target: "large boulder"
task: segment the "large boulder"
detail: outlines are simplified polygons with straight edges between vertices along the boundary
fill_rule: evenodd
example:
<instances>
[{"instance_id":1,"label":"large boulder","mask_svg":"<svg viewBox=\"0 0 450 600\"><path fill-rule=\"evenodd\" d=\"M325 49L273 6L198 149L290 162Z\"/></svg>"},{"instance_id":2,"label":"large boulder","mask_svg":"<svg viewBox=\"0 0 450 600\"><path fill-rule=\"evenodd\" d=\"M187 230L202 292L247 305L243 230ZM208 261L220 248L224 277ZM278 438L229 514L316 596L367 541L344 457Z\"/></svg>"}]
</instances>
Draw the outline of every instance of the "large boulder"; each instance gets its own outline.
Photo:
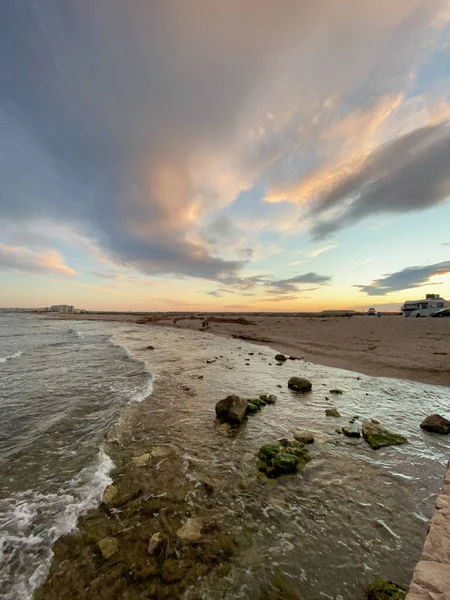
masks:
<instances>
[{"instance_id":1,"label":"large boulder","mask_svg":"<svg viewBox=\"0 0 450 600\"><path fill-rule=\"evenodd\" d=\"M405 600L408 589L390 581L385 581L378 579L368 585L366 596L367 600Z\"/></svg>"},{"instance_id":2,"label":"large boulder","mask_svg":"<svg viewBox=\"0 0 450 600\"><path fill-rule=\"evenodd\" d=\"M385 447L394 445L398 445L407 443L407 438L401 435L393 433L381 427L380 423L376 423L372 420L365 420L362 425L362 430L363 436L367 443L375 450Z\"/></svg>"},{"instance_id":3,"label":"large boulder","mask_svg":"<svg viewBox=\"0 0 450 600\"><path fill-rule=\"evenodd\" d=\"M298 392L303 393L311 391L312 387L312 383L308 379L294 376L289 379L288 384L288 388L294 391Z\"/></svg>"},{"instance_id":4,"label":"large boulder","mask_svg":"<svg viewBox=\"0 0 450 600\"><path fill-rule=\"evenodd\" d=\"M222 422L226 422L235 425L239 425L244 418L249 404L248 400L235 395L230 395L218 402L215 407L217 419Z\"/></svg>"},{"instance_id":5,"label":"large boulder","mask_svg":"<svg viewBox=\"0 0 450 600\"><path fill-rule=\"evenodd\" d=\"M424 420L420 425L421 428L427 431L440 434L450 434L450 421L438 414L434 414L425 418Z\"/></svg>"},{"instance_id":6,"label":"large boulder","mask_svg":"<svg viewBox=\"0 0 450 600\"><path fill-rule=\"evenodd\" d=\"M301 470L311 458L307 450L302 443L295 441L290 441L286 439L282 439L275 443L264 445L260 447L258 454L258 461L257 465L259 470L269 477L273 478L278 477L283 475L294 474Z\"/></svg>"}]
</instances>

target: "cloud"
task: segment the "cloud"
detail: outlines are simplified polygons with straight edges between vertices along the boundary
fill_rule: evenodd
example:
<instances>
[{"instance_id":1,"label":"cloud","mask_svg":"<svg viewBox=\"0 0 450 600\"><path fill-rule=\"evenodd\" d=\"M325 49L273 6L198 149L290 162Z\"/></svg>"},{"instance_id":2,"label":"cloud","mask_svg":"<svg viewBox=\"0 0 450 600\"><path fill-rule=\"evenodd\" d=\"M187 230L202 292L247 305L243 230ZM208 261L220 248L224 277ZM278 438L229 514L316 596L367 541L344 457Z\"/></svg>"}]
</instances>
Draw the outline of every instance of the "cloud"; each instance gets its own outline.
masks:
<instances>
[{"instance_id":1,"label":"cloud","mask_svg":"<svg viewBox=\"0 0 450 600\"><path fill-rule=\"evenodd\" d=\"M301 286L305 284L312 284L323 285L331 282L332 277L318 274L314 272L310 272L305 274L295 276L291 278L272 281L266 284L266 289L272 293L283 295L297 292L314 291L318 289L318 287L301 288Z\"/></svg>"},{"instance_id":2,"label":"cloud","mask_svg":"<svg viewBox=\"0 0 450 600\"><path fill-rule=\"evenodd\" d=\"M306 253L307 258L314 258L320 255L337 247L338 247L338 244L333 244L331 245L325 246L314 249Z\"/></svg>"},{"instance_id":3,"label":"cloud","mask_svg":"<svg viewBox=\"0 0 450 600\"><path fill-rule=\"evenodd\" d=\"M208 295L215 297L221 297L222 295L223 294L219 291L209 291L211 292L207 292L207 296Z\"/></svg>"},{"instance_id":4,"label":"cloud","mask_svg":"<svg viewBox=\"0 0 450 600\"><path fill-rule=\"evenodd\" d=\"M291 295L287 296L280 296L269 298L264 298L253 301L254 302L265 302L269 303L287 301L292 300L290 301L295 300L299 297L296 295Z\"/></svg>"},{"instance_id":5,"label":"cloud","mask_svg":"<svg viewBox=\"0 0 450 600\"><path fill-rule=\"evenodd\" d=\"M366 144L369 149L379 141L373 130L394 108L411 77L404 65L415 65L444 3L440 0L341 0L337 11L335 0L258 0L218 2L198 0L195 12L189 2L72 2L62 11L58 0L11 0L0 4L0 127L2 133L0 157L0 209L3 220L28 228L37 218L60 224L86 238L110 261L148 273L218 280L237 276L246 263L263 255L253 238L236 257L239 236L248 232L238 220L239 232L221 212L232 205L242 191L261 185L274 190L303 181L306 190L316 190L313 174L322 173L334 190L333 169L352 153L351 144ZM295 207L282 205L272 212L252 211L249 228L294 230L304 226ZM356 216L343 212L338 226L347 226ZM316 236L325 235L329 220L315 228Z\"/></svg>"},{"instance_id":6,"label":"cloud","mask_svg":"<svg viewBox=\"0 0 450 600\"><path fill-rule=\"evenodd\" d=\"M44 274L77 275L76 271L65 264L60 254L55 250L32 251L26 248L10 246L0 243L0 271L22 271L30 273Z\"/></svg>"},{"instance_id":7,"label":"cloud","mask_svg":"<svg viewBox=\"0 0 450 600\"><path fill-rule=\"evenodd\" d=\"M386 213L405 213L420 210L434 206L448 199L450 195L450 174L448 170L448 158L450 154L450 125L446 122L435 125L423 127L406 134L384 145L370 155L365 162L354 171L341 179L311 207L311 215L319 218L312 230L315 237L322 238L341 228L351 225L366 217Z\"/></svg>"},{"instance_id":8,"label":"cloud","mask_svg":"<svg viewBox=\"0 0 450 600\"><path fill-rule=\"evenodd\" d=\"M432 285L436 285L436 282L430 282L431 278L436 276L450 274L450 261L443 262L424 266L412 266L391 274L387 274L367 285L356 285L361 291L372 296L383 296L393 292Z\"/></svg>"}]
</instances>

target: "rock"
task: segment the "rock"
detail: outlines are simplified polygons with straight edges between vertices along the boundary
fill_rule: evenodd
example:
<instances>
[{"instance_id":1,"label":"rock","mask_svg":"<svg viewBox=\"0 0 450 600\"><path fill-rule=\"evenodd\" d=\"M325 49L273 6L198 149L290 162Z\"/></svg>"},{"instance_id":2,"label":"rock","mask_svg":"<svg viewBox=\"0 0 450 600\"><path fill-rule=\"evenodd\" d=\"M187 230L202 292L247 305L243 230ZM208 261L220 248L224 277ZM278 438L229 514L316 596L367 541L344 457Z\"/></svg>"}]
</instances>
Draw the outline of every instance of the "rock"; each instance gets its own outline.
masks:
<instances>
[{"instance_id":1,"label":"rock","mask_svg":"<svg viewBox=\"0 0 450 600\"><path fill-rule=\"evenodd\" d=\"M312 387L312 383L308 379L300 377L294 377L289 378L288 384L288 388L294 391L298 392L303 393L311 391Z\"/></svg>"},{"instance_id":2,"label":"rock","mask_svg":"<svg viewBox=\"0 0 450 600\"><path fill-rule=\"evenodd\" d=\"M230 395L216 403L215 408L216 415L219 421L227 421L228 415L231 407L235 399L240 398L234 395Z\"/></svg>"},{"instance_id":3,"label":"rock","mask_svg":"<svg viewBox=\"0 0 450 600\"><path fill-rule=\"evenodd\" d=\"M210 480L206 480L203 482L203 486L205 490L205 492L209 495L211 495L217 492L218 488L218 485L216 481Z\"/></svg>"},{"instance_id":4,"label":"rock","mask_svg":"<svg viewBox=\"0 0 450 600\"><path fill-rule=\"evenodd\" d=\"M151 536L148 547L148 554L151 555L160 553L161 550L165 544L166 544L167 540L163 533L157 532Z\"/></svg>"},{"instance_id":5,"label":"rock","mask_svg":"<svg viewBox=\"0 0 450 600\"><path fill-rule=\"evenodd\" d=\"M105 537L97 543L102 555L105 559L109 559L113 555L119 550L119 544L117 539L112 537Z\"/></svg>"},{"instance_id":6,"label":"rock","mask_svg":"<svg viewBox=\"0 0 450 600\"><path fill-rule=\"evenodd\" d=\"M275 360L277 360L279 362L284 362L288 359L287 358L285 355L281 354L277 354L276 356L275 354Z\"/></svg>"},{"instance_id":7,"label":"rock","mask_svg":"<svg viewBox=\"0 0 450 600\"><path fill-rule=\"evenodd\" d=\"M240 424L244 418L247 410L248 402L245 398L236 397L235 398L231 406L228 414L227 421L232 424Z\"/></svg>"},{"instance_id":8,"label":"rock","mask_svg":"<svg viewBox=\"0 0 450 600\"><path fill-rule=\"evenodd\" d=\"M310 444L314 442L314 435L311 431L305 430L296 430L293 435L295 440L304 444Z\"/></svg>"},{"instance_id":9,"label":"rock","mask_svg":"<svg viewBox=\"0 0 450 600\"><path fill-rule=\"evenodd\" d=\"M336 428L335 431L337 434L342 434L342 429L338 428Z\"/></svg>"},{"instance_id":10,"label":"rock","mask_svg":"<svg viewBox=\"0 0 450 600\"><path fill-rule=\"evenodd\" d=\"M388 430L384 429L378 424L375 423L371 420L365 420L362 425L362 430L363 436L367 443L375 450L387 446L404 444L408 441L404 436L392 433Z\"/></svg>"},{"instance_id":11,"label":"rock","mask_svg":"<svg viewBox=\"0 0 450 600\"><path fill-rule=\"evenodd\" d=\"M257 405L251 402L249 402L247 406L246 413L249 414L255 414L261 410L260 406Z\"/></svg>"},{"instance_id":12,"label":"rock","mask_svg":"<svg viewBox=\"0 0 450 600\"><path fill-rule=\"evenodd\" d=\"M202 379L205 377L203 375L199 375L198 378L198 379Z\"/></svg>"},{"instance_id":13,"label":"rock","mask_svg":"<svg viewBox=\"0 0 450 600\"><path fill-rule=\"evenodd\" d=\"M117 488L113 485L109 485L104 489L102 497L102 504L106 505L107 506L111 505L118 493L118 492Z\"/></svg>"},{"instance_id":14,"label":"rock","mask_svg":"<svg viewBox=\"0 0 450 600\"><path fill-rule=\"evenodd\" d=\"M438 414L434 414L425 418L423 422L419 426L426 431L445 435L450 433L450 421Z\"/></svg>"},{"instance_id":15,"label":"rock","mask_svg":"<svg viewBox=\"0 0 450 600\"><path fill-rule=\"evenodd\" d=\"M361 437L361 433L359 429L360 428L348 427L343 427L342 429L342 433L346 436L352 438L359 438Z\"/></svg>"},{"instance_id":16,"label":"rock","mask_svg":"<svg viewBox=\"0 0 450 600\"><path fill-rule=\"evenodd\" d=\"M145 466L150 458L150 453L146 453L137 457L133 457L132 460L133 464L137 467L141 467Z\"/></svg>"},{"instance_id":17,"label":"rock","mask_svg":"<svg viewBox=\"0 0 450 600\"><path fill-rule=\"evenodd\" d=\"M339 395L343 394L343 391L340 389L333 389L329 391L329 393L337 395Z\"/></svg>"},{"instance_id":18,"label":"rock","mask_svg":"<svg viewBox=\"0 0 450 600\"><path fill-rule=\"evenodd\" d=\"M149 345L145 348L148 350L153 350L155 349L154 346L150 345Z\"/></svg>"},{"instance_id":19,"label":"rock","mask_svg":"<svg viewBox=\"0 0 450 600\"><path fill-rule=\"evenodd\" d=\"M277 387L278 388L282 388L282 385L281 384L277 384L276 388Z\"/></svg>"},{"instance_id":20,"label":"rock","mask_svg":"<svg viewBox=\"0 0 450 600\"><path fill-rule=\"evenodd\" d=\"M325 409L326 416L339 418L341 416L339 412L336 408Z\"/></svg>"},{"instance_id":21,"label":"rock","mask_svg":"<svg viewBox=\"0 0 450 600\"><path fill-rule=\"evenodd\" d=\"M259 397L262 401L268 404L272 404L276 403L277 399L277 396L272 394L271 395L267 394L261 394Z\"/></svg>"},{"instance_id":22,"label":"rock","mask_svg":"<svg viewBox=\"0 0 450 600\"><path fill-rule=\"evenodd\" d=\"M161 447L157 447L151 451L151 454L152 458L157 458L155 459L163 458L169 455L171 452L170 448Z\"/></svg>"},{"instance_id":23,"label":"rock","mask_svg":"<svg viewBox=\"0 0 450 600\"><path fill-rule=\"evenodd\" d=\"M405 600L408 589L404 587L394 583L391 581L385 581L378 579L368 585L366 596L367 600Z\"/></svg>"},{"instance_id":24,"label":"rock","mask_svg":"<svg viewBox=\"0 0 450 600\"><path fill-rule=\"evenodd\" d=\"M264 473L268 477L273 478L285 475L296 473L302 469L311 458L307 450L302 443L295 441L291 441L283 439L278 442L261 446L258 453L259 460L257 464L258 470Z\"/></svg>"},{"instance_id":25,"label":"rock","mask_svg":"<svg viewBox=\"0 0 450 600\"><path fill-rule=\"evenodd\" d=\"M186 572L186 568L181 565L180 562L174 559L166 559L162 565L161 576L162 580L166 583L172 583L181 580Z\"/></svg>"},{"instance_id":26,"label":"rock","mask_svg":"<svg viewBox=\"0 0 450 600\"><path fill-rule=\"evenodd\" d=\"M198 542L201 538L201 532L203 524L201 519L197 518L189 518L185 523L176 533L179 539L183 541L192 542Z\"/></svg>"}]
</instances>

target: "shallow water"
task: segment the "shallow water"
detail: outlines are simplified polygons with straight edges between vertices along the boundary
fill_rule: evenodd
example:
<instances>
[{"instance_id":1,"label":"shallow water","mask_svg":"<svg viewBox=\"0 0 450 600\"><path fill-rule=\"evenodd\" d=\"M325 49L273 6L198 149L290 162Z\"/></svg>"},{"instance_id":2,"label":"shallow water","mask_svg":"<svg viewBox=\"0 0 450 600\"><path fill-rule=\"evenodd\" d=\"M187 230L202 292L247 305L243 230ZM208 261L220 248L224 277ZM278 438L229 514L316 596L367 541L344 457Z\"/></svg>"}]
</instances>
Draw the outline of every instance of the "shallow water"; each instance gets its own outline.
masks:
<instances>
[{"instance_id":1,"label":"shallow water","mask_svg":"<svg viewBox=\"0 0 450 600\"><path fill-rule=\"evenodd\" d=\"M433 412L448 414L450 392L448 388L370 377L293 360L276 366L273 350L209 334L129 324L78 322L70 324L79 339L102 338L143 372L153 373L155 390L147 400L124 407L110 419L99 418L92 428L104 432L115 419L105 447L118 466L111 476L132 486L136 477L144 492L129 511L127 505L110 515L100 512L95 515L103 535L117 535L122 547L114 566L122 565L127 574L140 557L126 555L129 547L138 552L140 535L144 555L149 535L162 527L161 514L170 502L174 529L190 516L199 516L233 537L233 554L211 566L182 592L186 598L266 598L275 578L282 577L303 600L362 598L365 584L379 576L407 584L422 547L435 497L441 486L450 447L449 438L426 434L418 427L424 417ZM310 449L312 460L301 474L272 483L262 483L257 476L255 454L261 444L289 436L299 427L315 431L317 440ZM214 425L214 404L230 392L250 397L264 393L276 393L278 402L249 419L234 438L221 435ZM378 419L391 430L408 436L408 445L372 451L363 440L355 443L334 432L354 416ZM67 589L67 581L81 580L88 575L86 570L88 551L93 553L93 518L83 560L73 553L69 580L57 579L43 589L40 598L60 598L59 585L64 585L64 597L96 598L109 591L104 581L98 588L92 580L91 593ZM149 597L151 578L131 580L119 570L119 582L127 591L127 598ZM128 468L132 457L157 447L170 448L170 457L152 461L141 471ZM313 380L313 393L300 396L289 391L286 384L290 375L303 375ZM180 588L170 583L159 597L181 597ZM213 497L206 495L200 483L206 480L216 482ZM343 416L339 419L325 417L325 408L335 405ZM64 545L56 550L56 562L64 557ZM110 568L97 562L94 575ZM341 396L330 395L332 387L344 390ZM97 481L97 498L106 483ZM151 343L156 350L144 349ZM93 404L97 391L90 396ZM124 520L119 530L117 520Z\"/></svg>"}]
</instances>

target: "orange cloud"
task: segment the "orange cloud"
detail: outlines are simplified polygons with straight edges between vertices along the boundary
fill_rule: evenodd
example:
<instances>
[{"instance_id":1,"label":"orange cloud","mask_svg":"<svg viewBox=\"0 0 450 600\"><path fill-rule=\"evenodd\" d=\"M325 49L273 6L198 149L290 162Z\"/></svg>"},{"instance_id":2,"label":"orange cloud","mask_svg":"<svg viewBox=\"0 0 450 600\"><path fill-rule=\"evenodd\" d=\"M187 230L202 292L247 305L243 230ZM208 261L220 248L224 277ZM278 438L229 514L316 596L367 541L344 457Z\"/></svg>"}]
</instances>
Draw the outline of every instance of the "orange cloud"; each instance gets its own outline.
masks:
<instances>
[{"instance_id":1,"label":"orange cloud","mask_svg":"<svg viewBox=\"0 0 450 600\"><path fill-rule=\"evenodd\" d=\"M43 273L49 274L76 275L76 271L65 264L62 257L58 251L51 249L40 251L33 251L23 247L9 246L0 242L0 270L10 270L25 271L38 274Z\"/></svg>"}]
</instances>

